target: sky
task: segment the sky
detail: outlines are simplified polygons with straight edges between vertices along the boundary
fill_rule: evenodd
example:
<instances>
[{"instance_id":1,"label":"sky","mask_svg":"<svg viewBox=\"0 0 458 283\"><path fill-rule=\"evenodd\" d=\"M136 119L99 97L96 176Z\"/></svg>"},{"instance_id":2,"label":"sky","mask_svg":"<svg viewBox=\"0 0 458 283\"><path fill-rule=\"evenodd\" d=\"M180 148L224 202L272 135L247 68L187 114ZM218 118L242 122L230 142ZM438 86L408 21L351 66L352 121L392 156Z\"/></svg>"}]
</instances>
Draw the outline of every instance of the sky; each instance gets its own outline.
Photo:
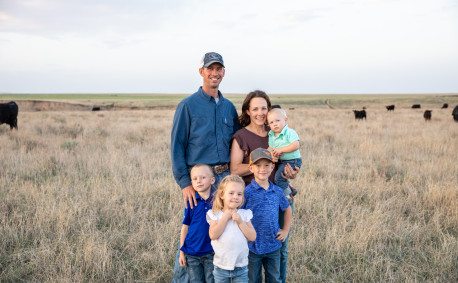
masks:
<instances>
[{"instance_id":1,"label":"sky","mask_svg":"<svg viewBox=\"0 0 458 283\"><path fill-rule=\"evenodd\" d=\"M227 72L219 89L224 93L246 93L258 88L272 94L407 93L458 93L458 1L454 0L275 0L235 0L229 1L181 0L0 0L0 93L194 93L203 82L198 70L204 52L214 51L222 54Z\"/></svg>"}]
</instances>

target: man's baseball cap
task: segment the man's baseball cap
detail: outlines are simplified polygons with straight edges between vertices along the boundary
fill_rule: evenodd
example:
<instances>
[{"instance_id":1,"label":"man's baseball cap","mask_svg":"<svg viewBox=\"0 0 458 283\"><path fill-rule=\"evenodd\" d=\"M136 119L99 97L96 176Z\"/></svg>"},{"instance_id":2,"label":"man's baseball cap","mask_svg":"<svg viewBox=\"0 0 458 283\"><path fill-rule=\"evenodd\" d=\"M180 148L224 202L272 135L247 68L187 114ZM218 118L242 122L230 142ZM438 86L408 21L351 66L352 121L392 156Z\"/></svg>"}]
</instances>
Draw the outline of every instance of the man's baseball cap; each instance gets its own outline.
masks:
<instances>
[{"instance_id":1,"label":"man's baseball cap","mask_svg":"<svg viewBox=\"0 0 458 283\"><path fill-rule=\"evenodd\" d=\"M249 165L256 162L261 159L266 159L272 162L273 163L272 155L271 152L266 149L262 148L257 148L251 152L249 161Z\"/></svg>"},{"instance_id":2,"label":"man's baseball cap","mask_svg":"<svg viewBox=\"0 0 458 283\"><path fill-rule=\"evenodd\" d=\"M206 53L202 59L202 60L201 64L203 68L208 68L211 64L215 63L219 63L220 64L224 67L224 64L223 59L221 55L215 52L210 52Z\"/></svg>"}]
</instances>

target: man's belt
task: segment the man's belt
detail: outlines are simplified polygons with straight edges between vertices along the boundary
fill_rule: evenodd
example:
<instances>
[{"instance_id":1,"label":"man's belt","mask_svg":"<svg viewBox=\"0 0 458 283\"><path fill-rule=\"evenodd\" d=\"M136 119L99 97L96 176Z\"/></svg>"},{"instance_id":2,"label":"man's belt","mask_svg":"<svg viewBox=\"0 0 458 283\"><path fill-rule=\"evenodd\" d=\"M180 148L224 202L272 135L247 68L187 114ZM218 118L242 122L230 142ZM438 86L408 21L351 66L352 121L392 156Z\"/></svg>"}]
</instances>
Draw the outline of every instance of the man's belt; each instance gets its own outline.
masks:
<instances>
[{"instance_id":1,"label":"man's belt","mask_svg":"<svg viewBox=\"0 0 458 283\"><path fill-rule=\"evenodd\" d=\"M229 165L227 162L226 164L211 166L213 170L214 173L216 174L220 174L228 170L229 169Z\"/></svg>"},{"instance_id":2,"label":"man's belt","mask_svg":"<svg viewBox=\"0 0 458 283\"><path fill-rule=\"evenodd\" d=\"M228 170L229 170L229 164L227 163L225 164L224 164L212 166L209 165L212 169L215 174L220 174ZM190 169L194 166L188 166L189 170Z\"/></svg>"}]
</instances>

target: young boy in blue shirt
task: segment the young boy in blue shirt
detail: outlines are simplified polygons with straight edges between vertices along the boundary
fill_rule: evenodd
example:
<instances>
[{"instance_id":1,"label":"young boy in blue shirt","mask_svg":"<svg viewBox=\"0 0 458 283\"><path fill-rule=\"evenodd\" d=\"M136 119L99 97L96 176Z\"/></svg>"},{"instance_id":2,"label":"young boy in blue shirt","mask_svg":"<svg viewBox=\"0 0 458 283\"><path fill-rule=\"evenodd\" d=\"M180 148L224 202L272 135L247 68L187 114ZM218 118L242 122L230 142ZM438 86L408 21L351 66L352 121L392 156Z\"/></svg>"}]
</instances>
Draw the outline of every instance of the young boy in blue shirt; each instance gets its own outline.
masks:
<instances>
[{"instance_id":1,"label":"young boy in blue shirt","mask_svg":"<svg viewBox=\"0 0 458 283\"><path fill-rule=\"evenodd\" d=\"M181 231L180 240L181 245L180 252L179 262L181 266L188 266L187 270L190 282L201 282L214 283L213 272L213 256L214 254L209 235L209 225L206 219L207 211L212 210L213 200L213 195L212 186L215 182L215 180L211 166L203 164L198 164L193 167L190 174L193 188L196 190L196 198L197 204L192 210L190 207L185 209L185 215Z\"/></svg>"},{"instance_id":2,"label":"young boy in blue shirt","mask_svg":"<svg viewBox=\"0 0 458 283\"><path fill-rule=\"evenodd\" d=\"M252 223L256 231L257 235L255 242L249 242L249 282L257 282L261 280L262 272L262 266L264 266L266 282L281 282L280 275L280 250L282 246L282 242L287 238L289 231L292 218L292 211L288 201L283 193L282 189L270 182L268 178L274 169L274 164L272 159L272 155L267 149L257 148L250 155L249 169L254 174L254 178L250 184L245 188L245 196L246 200L243 208L252 210L253 214ZM279 210L284 211L284 224L283 229L279 229Z\"/></svg>"}]
</instances>

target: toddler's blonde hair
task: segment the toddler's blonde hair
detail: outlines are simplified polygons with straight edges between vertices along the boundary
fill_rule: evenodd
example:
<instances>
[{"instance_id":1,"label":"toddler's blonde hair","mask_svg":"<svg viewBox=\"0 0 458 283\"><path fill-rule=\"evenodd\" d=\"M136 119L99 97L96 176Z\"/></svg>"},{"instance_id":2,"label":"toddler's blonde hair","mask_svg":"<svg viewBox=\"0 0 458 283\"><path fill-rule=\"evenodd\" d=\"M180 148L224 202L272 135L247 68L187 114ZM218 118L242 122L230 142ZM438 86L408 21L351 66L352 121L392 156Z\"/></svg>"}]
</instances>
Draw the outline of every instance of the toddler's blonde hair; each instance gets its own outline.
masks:
<instances>
[{"instance_id":1,"label":"toddler's blonde hair","mask_svg":"<svg viewBox=\"0 0 458 283\"><path fill-rule=\"evenodd\" d=\"M269 111L267 116L269 116L269 114L278 113L284 118L288 118L287 117L286 111L280 108L274 108Z\"/></svg>"},{"instance_id":2,"label":"toddler's blonde hair","mask_svg":"<svg viewBox=\"0 0 458 283\"><path fill-rule=\"evenodd\" d=\"M243 180L240 176L232 174L227 176L223 178L219 184L213 202L212 212L216 212L223 209L224 207L223 199L220 197L224 195L224 194L228 184L231 183L236 183L240 184L244 189L245 184ZM244 194L244 190L243 191L243 195L242 202L240 206L242 206L245 200Z\"/></svg>"}]
</instances>

